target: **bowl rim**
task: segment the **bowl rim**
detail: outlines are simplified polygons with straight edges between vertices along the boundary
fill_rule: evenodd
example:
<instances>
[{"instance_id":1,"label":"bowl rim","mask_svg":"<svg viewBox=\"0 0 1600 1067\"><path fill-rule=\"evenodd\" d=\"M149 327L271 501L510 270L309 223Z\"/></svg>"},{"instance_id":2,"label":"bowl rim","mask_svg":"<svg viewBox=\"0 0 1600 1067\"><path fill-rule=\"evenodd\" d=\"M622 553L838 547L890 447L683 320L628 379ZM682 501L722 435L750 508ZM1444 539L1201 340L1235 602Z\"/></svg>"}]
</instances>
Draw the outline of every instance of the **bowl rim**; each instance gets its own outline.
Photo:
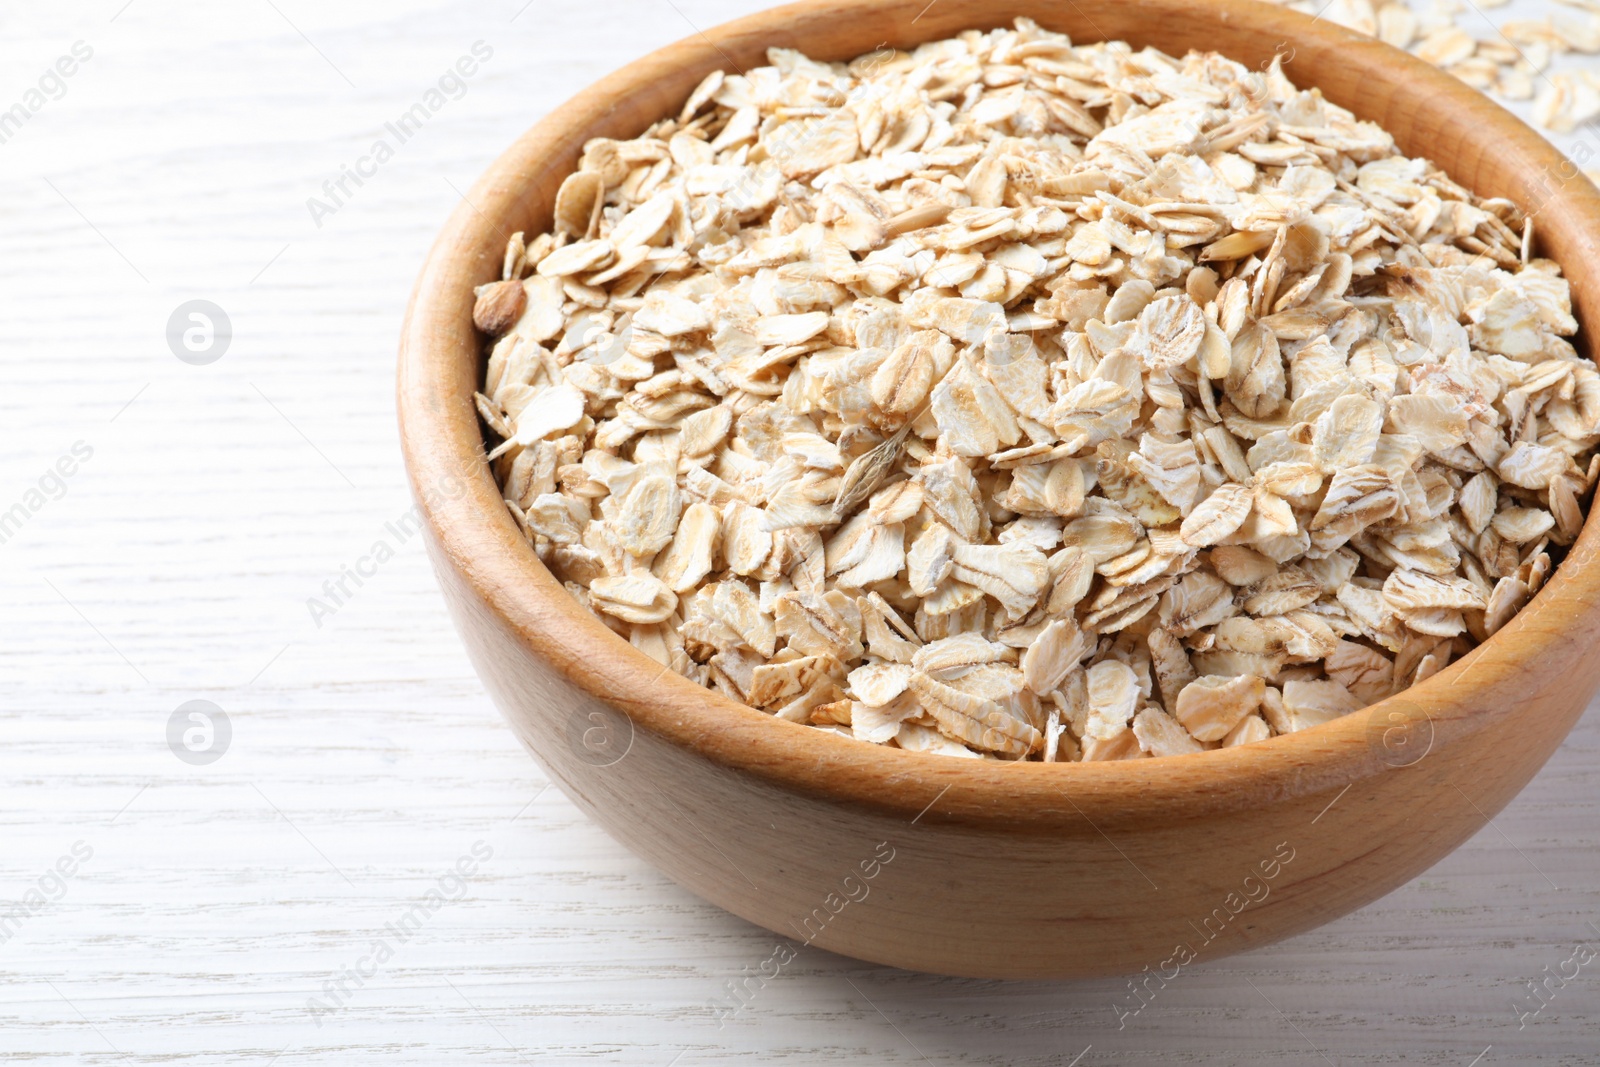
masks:
<instances>
[{"instance_id":1,"label":"bowl rim","mask_svg":"<svg viewBox=\"0 0 1600 1067\"><path fill-rule=\"evenodd\" d=\"M1386 747L1396 729L1427 754L1514 715L1517 694L1529 688L1521 664L1534 659L1557 669L1585 654L1578 635L1600 622L1600 569L1588 566L1600 546L1600 523L1588 517L1579 539L1536 596L1499 632L1433 677L1365 709L1306 730L1248 745L1184 756L1090 763L1052 763L957 759L884 748L772 717L686 679L638 651L578 604L543 566L508 514L489 469L472 394L482 377L483 345L471 324L471 284L498 278L508 212L547 219L551 175L567 173L575 159L572 138L600 121L644 126L665 112L616 116L669 74L693 84L713 67L738 67L729 54L793 39L794 28L820 19L908 17L928 8L925 0L805 0L710 28L623 66L551 112L499 156L448 218L418 277L402 331L397 389L402 451L438 567L453 567L526 650L551 664L572 686L627 715L633 726L723 768L753 776L777 788L915 820L936 804L938 820L1045 830L1084 819L1096 828L1149 818L1198 818L1256 803L1325 793L1407 764ZM1205 17L1280 39L1292 48L1338 49L1361 72L1410 85L1421 122L1450 110L1483 131L1482 144L1460 149L1520 204L1543 191L1538 210L1568 228L1539 240L1572 283L1575 302L1599 284L1583 263L1600 261L1600 193L1545 139L1482 94L1412 56L1328 22L1253 0L1113 0L1126 18ZM950 37L949 23L988 29L1043 10L1038 0L985 4L978 19L962 16L969 4L947 0L949 6L895 44ZM1539 190L1511 172L1493 174L1496 156L1538 169ZM1107 0L1083 0L1068 7L1081 11L1108 8ZM1579 343L1594 356L1586 330Z\"/></svg>"}]
</instances>

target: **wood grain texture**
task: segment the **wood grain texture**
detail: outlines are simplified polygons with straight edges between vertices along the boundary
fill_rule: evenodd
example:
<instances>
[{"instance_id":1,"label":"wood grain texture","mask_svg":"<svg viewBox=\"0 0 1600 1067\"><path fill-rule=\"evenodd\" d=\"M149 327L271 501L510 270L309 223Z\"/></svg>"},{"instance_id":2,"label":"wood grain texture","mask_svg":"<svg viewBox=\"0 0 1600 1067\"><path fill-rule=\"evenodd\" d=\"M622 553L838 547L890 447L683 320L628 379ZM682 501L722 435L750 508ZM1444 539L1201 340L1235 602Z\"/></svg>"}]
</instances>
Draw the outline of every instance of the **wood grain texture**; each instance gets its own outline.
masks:
<instances>
[{"instance_id":1,"label":"wood grain texture","mask_svg":"<svg viewBox=\"0 0 1600 1067\"><path fill-rule=\"evenodd\" d=\"M503 506L486 465L472 394L481 378L482 344L471 323L471 288L496 277L506 233L546 227L557 186L589 139L630 137L670 113L711 70L752 66L773 42L826 58L855 57L886 41L904 46L1026 16L1083 41L1101 34L1177 54L1208 46L1257 66L1292 48L1289 74L1366 118L1388 120L1403 150L1429 158L1485 196L1525 194L1530 173L1545 181L1537 213L1547 247L1570 271L1579 321L1600 321L1600 288L1589 269L1600 250L1600 193L1537 134L1463 84L1379 43L1323 21L1242 0L1085 0L1068 8L1032 1L946 0L931 12L921 0L810 0L707 31L631 65L575 96L498 159L453 215L422 272L403 336L399 386L403 446L446 595L475 664L522 739L572 799L621 840L695 893L775 932L869 961L973 978L1058 978L1160 971L1271 942L1342 915L1412 879L1482 827L1539 770L1600 686L1591 635L1600 624L1600 521L1591 524L1538 598L1489 642L1425 683L1362 713L1290 736L1192 757L1084 764L960 761L869 746L772 718L702 689L635 650L576 603L534 557ZM611 758L596 760L580 741L617 733ZM1408 97L1426 104L1402 113L1394 103Z\"/></svg>"},{"instance_id":2,"label":"wood grain texture","mask_svg":"<svg viewBox=\"0 0 1600 1067\"><path fill-rule=\"evenodd\" d=\"M0 102L10 105L78 38L96 55L0 154L6 221L0 232L0 507L10 507L78 439L96 454L0 553L0 901L17 901L79 839L95 850L66 891L0 946L0 1055L15 1063L623 1063L801 1063L1078 1064L1460 1064L1549 1064L1593 1063L1600 988L1590 966L1519 1031L1512 1002L1530 1003L1522 980L1560 966L1600 919L1600 716L1590 713L1525 792L1459 850L1391 895L1317 931L1238 957L1188 968L1120 1029L1112 1005L1133 1003L1123 981L1004 982L921 977L805 949L723 1029L706 1005L771 956L780 939L693 898L609 839L547 783L493 708L452 632L419 542L410 540L319 630L304 603L410 508L393 432L392 348L417 267L447 213L502 148L580 87L650 50L765 5L744 0L538 0L513 22L524 2L399 3L177 5L81 1L0 8ZM304 201L351 163L478 38L496 48L480 74L319 230ZM479 839L495 849L460 901L441 910L319 1027L305 1007ZM170 311L193 296L222 303L236 327L229 355L206 369L178 363L162 335ZM180 764L164 744L168 714L190 698L214 699L233 716L234 746L210 768Z\"/></svg>"}]
</instances>

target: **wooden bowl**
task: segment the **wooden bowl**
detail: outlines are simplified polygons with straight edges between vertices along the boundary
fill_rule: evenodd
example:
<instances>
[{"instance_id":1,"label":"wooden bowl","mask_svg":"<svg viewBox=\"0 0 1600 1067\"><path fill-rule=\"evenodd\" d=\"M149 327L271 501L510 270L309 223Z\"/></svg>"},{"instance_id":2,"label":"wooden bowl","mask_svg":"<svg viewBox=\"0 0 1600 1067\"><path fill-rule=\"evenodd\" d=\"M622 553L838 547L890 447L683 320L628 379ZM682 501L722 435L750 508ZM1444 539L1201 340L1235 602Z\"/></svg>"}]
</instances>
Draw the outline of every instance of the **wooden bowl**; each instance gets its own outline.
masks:
<instances>
[{"instance_id":1,"label":"wooden bowl","mask_svg":"<svg viewBox=\"0 0 1600 1067\"><path fill-rule=\"evenodd\" d=\"M590 137L630 138L677 109L710 70L759 66L771 45L837 60L1031 18L1078 41L1117 38L1175 53L1211 49L1255 67L1284 52L1290 78L1391 131L1406 154L1426 156L1480 195L1507 197L1535 214L1541 252L1564 265L1581 322L1600 322L1600 193L1538 135L1471 88L1398 51L1324 21L1245 0L815 0L736 21L645 57L588 89L535 126L489 169L449 220L420 275L404 329L398 378L403 447L439 579L475 667L520 737L561 789L616 838L696 894L780 935L861 959L945 974L1010 978L1162 973L1305 931L1358 908L1417 876L1477 831L1527 783L1574 725L1600 680L1592 635L1600 618L1599 530L1593 520L1540 595L1489 642L1433 678L1364 712L1256 745L1173 758L1082 765L963 760L878 748L771 718L693 684L638 652L577 605L541 565L508 515L488 469L472 395L483 374L483 341L471 325L472 286L497 278L508 233L548 228L555 191Z\"/></svg>"}]
</instances>

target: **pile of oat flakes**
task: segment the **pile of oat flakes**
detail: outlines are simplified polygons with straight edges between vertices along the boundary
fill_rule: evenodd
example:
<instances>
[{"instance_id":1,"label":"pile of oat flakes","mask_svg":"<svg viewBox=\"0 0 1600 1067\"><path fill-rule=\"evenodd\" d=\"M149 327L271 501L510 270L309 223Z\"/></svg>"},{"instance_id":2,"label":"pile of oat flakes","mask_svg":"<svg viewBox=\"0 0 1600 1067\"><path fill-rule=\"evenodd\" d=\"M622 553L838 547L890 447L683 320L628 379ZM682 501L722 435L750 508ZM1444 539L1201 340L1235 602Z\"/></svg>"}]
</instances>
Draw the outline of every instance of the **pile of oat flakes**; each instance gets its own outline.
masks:
<instances>
[{"instance_id":1,"label":"pile of oat flakes","mask_svg":"<svg viewBox=\"0 0 1600 1067\"><path fill-rule=\"evenodd\" d=\"M551 572L619 634L684 676L784 719L903 749L1012 759L1101 760L1194 752L1292 732L1366 706L1434 673L1506 623L1550 573L1550 547L1571 543L1599 468L1600 374L1575 352L1568 287L1553 263L1530 257L1531 223L1508 201L1480 201L1424 161L1400 157L1386 132L1266 71L1203 53L1179 59L1117 43L1080 46L1023 21L1015 27L829 65L776 49L763 69L708 78L681 112L631 142L593 141L557 198L554 233L510 241L501 282L479 288L475 319L495 339L478 408L501 442L491 454L509 509Z\"/></svg>"},{"instance_id":2,"label":"pile of oat flakes","mask_svg":"<svg viewBox=\"0 0 1600 1067\"><path fill-rule=\"evenodd\" d=\"M1506 7L1511 0L1327 0L1269 0L1378 39L1411 53L1478 89L1511 102L1531 102L1531 116L1536 124L1555 133L1568 133L1600 117L1600 71L1589 64L1566 70L1553 69L1555 58L1569 54L1588 56L1600 54L1600 0L1558 0L1564 11L1538 18L1516 18L1496 22L1486 11Z\"/></svg>"}]
</instances>

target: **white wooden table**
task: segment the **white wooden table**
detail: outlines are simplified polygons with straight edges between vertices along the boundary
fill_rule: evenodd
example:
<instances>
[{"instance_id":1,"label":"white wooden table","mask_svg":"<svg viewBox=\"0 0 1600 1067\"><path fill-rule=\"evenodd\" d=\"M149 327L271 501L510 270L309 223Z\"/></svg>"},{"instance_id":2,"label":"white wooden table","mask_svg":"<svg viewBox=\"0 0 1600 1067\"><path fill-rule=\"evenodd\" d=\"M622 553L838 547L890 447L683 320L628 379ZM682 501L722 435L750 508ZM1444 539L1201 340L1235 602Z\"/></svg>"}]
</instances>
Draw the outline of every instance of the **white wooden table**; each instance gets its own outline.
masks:
<instances>
[{"instance_id":1,"label":"white wooden table","mask_svg":"<svg viewBox=\"0 0 1600 1067\"><path fill-rule=\"evenodd\" d=\"M419 544L386 526L408 510L391 404L393 350L410 284L436 228L489 159L534 119L595 77L656 46L756 8L761 0L406 0L402 2L7 0L0 8L0 110L22 101L32 116L0 144L0 869L0 955L0 1057L9 1063L513 1063L1346 1064L1600 1063L1600 963L1590 963L1519 1029L1514 1003L1532 1009L1524 979L1560 969L1578 941L1600 942L1600 716L1592 712L1533 785L1492 826L1425 876L1357 914L1287 943L1188 971L1119 1029L1124 982L1010 983L919 977L806 949L736 1022L719 1029L709 1005L726 981L770 955L776 939L689 896L606 838L545 782L486 699L447 620ZM493 52L389 159L314 220L306 202L360 159L479 40ZM194 298L220 305L233 326L226 354L206 366L179 361L166 340L169 315ZM232 736L214 763L183 762L168 745L168 718L191 699L223 708ZM394 553L322 619L307 604L380 541ZM80 40L93 54L58 83L45 73Z\"/></svg>"}]
</instances>

